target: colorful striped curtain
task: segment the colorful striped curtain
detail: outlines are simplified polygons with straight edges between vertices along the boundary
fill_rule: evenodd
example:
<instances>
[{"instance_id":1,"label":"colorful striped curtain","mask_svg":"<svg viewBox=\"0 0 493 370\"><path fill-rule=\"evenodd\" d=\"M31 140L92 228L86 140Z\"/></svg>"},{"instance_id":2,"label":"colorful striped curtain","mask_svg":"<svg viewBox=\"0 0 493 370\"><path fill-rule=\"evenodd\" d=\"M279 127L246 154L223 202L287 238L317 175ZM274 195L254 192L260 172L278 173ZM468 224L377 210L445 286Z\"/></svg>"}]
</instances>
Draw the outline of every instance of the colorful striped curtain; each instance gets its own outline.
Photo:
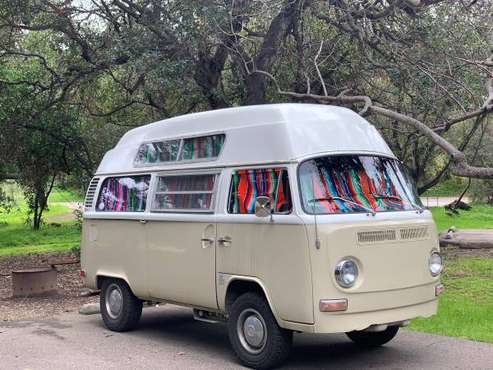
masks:
<instances>
[{"instance_id":1,"label":"colorful striped curtain","mask_svg":"<svg viewBox=\"0 0 493 370\"><path fill-rule=\"evenodd\" d=\"M208 158L214 158L219 156L222 146L224 142L225 134L218 134L220 135L215 135L199 137L184 139L183 144L182 154L180 160L192 160Z\"/></svg>"},{"instance_id":2,"label":"colorful striped curtain","mask_svg":"<svg viewBox=\"0 0 493 370\"><path fill-rule=\"evenodd\" d=\"M333 156L320 158L303 163L300 168L300 179L302 195L305 208L308 212L323 213L333 213L366 212L363 208L358 205L378 211L392 211L412 209L412 206L408 200L408 194L399 178L399 169L396 165L394 160L372 156Z\"/></svg>"},{"instance_id":3,"label":"colorful striped curtain","mask_svg":"<svg viewBox=\"0 0 493 370\"><path fill-rule=\"evenodd\" d=\"M229 212L236 214L253 214L255 211L255 201L258 196L268 196L276 201L275 208L275 212L290 212L292 207L288 175L286 169L276 168L270 168L266 169L235 170L232 175L232 181L229 202Z\"/></svg>"}]
</instances>

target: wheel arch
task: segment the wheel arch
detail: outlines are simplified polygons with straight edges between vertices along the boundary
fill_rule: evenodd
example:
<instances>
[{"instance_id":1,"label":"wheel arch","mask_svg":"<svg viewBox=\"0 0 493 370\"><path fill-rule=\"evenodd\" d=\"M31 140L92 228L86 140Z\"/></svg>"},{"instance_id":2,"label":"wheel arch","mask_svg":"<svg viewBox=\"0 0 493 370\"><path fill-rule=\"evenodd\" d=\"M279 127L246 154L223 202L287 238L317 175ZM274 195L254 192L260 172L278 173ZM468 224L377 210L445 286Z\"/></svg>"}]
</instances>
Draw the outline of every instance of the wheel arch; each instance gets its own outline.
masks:
<instances>
[{"instance_id":1,"label":"wheel arch","mask_svg":"<svg viewBox=\"0 0 493 370\"><path fill-rule=\"evenodd\" d=\"M110 273L98 272L96 275L96 287L98 290L101 289L103 281L109 279L116 279L124 281L130 288L133 293L133 290L126 276L119 274Z\"/></svg>"},{"instance_id":2,"label":"wheel arch","mask_svg":"<svg viewBox=\"0 0 493 370\"><path fill-rule=\"evenodd\" d=\"M236 276L230 276L226 285L224 297L224 304L223 308L226 313L228 313L233 302L241 295L247 292L256 292L262 295L266 300L278 324L281 325L282 321L280 318L268 292L268 290L260 279L254 277Z\"/></svg>"}]
</instances>

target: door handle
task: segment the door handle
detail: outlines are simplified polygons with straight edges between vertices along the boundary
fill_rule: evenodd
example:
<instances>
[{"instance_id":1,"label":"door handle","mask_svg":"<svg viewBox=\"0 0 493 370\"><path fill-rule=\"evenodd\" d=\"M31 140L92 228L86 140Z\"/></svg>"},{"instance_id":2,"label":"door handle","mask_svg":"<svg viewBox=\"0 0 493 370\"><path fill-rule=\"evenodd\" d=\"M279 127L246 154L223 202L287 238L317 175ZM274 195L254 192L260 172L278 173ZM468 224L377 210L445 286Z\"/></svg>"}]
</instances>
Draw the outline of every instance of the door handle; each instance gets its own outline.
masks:
<instances>
[{"instance_id":1,"label":"door handle","mask_svg":"<svg viewBox=\"0 0 493 370\"><path fill-rule=\"evenodd\" d=\"M207 248L213 244L214 243L214 239L212 238L201 238L202 249L203 248Z\"/></svg>"},{"instance_id":2,"label":"door handle","mask_svg":"<svg viewBox=\"0 0 493 370\"><path fill-rule=\"evenodd\" d=\"M220 245L224 247L230 246L232 242L232 238L229 236L226 236L222 237L217 240L219 244Z\"/></svg>"},{"instance_id":3,"label":"door handle","mask_svg":"<svg viewBox=\"0 0 493 370\"><path fill-rule=\"evenodd\" d=\"M147 222L147 220L139 220L140 224L146 224Z\"/></svg>"}]
</instances>

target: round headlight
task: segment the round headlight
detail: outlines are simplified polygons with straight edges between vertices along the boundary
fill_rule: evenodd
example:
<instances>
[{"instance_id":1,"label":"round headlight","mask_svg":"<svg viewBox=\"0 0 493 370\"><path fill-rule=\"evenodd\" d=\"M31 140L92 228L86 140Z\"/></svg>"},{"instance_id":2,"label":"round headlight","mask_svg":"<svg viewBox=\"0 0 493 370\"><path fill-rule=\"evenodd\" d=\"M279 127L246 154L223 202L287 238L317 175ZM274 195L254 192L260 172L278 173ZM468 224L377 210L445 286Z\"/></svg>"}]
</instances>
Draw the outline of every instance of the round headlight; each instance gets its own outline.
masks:
<instances>
[{"instance_id":1,"label":"round headlight","mask_svg":"<svg viewBox=\"0 0 493 370\"><path fill-rule=\"evenodd\" d=\"M344 288L348 288L352 287L355 283L358 277L358 267L355 261L349 259L342 260L336 265L335 272L335 276L336 280L340 286Z\"/></svg>"},{"instance_id":2,"label":"round headlight","mask_svg":"<svg viewBox=\"0 0 493 370\"><path fill-rule=\"evenodd\" d=\"M429 269L432 276L436 276L440 274L442 272L443 268L443 263L441 255L437 252L433 252L430 257L429 260Z\"/></svg>"}]
</instances>

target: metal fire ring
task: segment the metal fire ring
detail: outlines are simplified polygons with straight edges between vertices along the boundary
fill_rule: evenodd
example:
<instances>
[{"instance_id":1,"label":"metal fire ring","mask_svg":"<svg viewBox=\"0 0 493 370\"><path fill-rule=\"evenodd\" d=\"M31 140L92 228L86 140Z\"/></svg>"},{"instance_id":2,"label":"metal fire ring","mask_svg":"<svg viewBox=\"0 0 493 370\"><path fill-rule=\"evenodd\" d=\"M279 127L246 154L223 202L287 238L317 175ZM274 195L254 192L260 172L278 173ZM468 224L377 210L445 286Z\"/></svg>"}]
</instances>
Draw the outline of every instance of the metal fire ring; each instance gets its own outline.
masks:
<instances>
[{"instance_id":1,"label":"metal fire ring","mask_svg":"<svg viewBox=\"0 0 493 370\"><path fill-rule=\"evenodd\" d=\"M57 293L57 270L51 267L42 267L40 268L34 268L12 271L12 283L13 297L24 297L43 296L52 295Z\"/></svg>"}]
</instances>

